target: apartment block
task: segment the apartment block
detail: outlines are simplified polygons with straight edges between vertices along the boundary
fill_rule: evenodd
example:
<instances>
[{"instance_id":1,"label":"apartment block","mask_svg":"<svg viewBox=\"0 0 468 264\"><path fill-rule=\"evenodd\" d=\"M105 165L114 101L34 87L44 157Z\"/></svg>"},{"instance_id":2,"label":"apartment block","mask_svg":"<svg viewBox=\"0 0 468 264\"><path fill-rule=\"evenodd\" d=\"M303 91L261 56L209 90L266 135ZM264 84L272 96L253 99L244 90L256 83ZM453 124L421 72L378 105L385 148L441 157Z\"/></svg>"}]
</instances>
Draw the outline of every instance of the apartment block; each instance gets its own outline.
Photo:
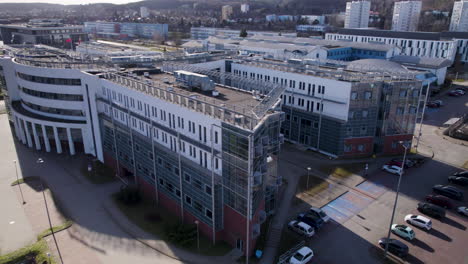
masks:
<instances>
[{"instance_id":1,"label":"apartment block","mask_svg":"<svg viewBox=\"0 0 468 264\"><path fill-rule=\"evenodd\" d=\"M351 2L347 2L346 6L345 27L346 28L368 28L370 9L370 5L371 5L369 1L353 1Z\"/></svg>"},{"instance_id":2,"label":"apartment block","mask_svg":"<svg viewBox=\"0 0 468 264\"><path fill-rule=\"evenodd\" d=\"M454 2L454 3L451 20L450 25L450 31L464 32L468 32L468 1L464 0L460 1L458 1Z\"/></svg>"},{"instance_id":3,"label":"apartment block","mask_svg":"<svg viewBox=\"0 0 468 264\"><path fill-rule=\"evenodd\" d=\"M394 6L392 22L392 30L397 31L417 31L418 27L421 10L422 2L420 1L402 1L400 2L395 2Z\"/></svg>"}]
</instances>

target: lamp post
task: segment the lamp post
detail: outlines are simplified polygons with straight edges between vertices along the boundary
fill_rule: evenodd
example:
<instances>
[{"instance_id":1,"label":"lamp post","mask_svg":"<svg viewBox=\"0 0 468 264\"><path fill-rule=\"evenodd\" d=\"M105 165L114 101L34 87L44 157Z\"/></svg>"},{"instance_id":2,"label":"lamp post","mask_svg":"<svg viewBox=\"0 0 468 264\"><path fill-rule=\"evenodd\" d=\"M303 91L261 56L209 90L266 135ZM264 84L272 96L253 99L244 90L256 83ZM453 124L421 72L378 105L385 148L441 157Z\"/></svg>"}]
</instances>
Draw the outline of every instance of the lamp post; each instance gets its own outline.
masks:
<instances>
[{"instance_id":1,"label":"lamp post","mask_svg":"<svg viewBox=\"0 0 468 264\"><path fill-rule=\"evenodd\" d=\"M384 257L385 258L387 257L389 241L391 232L391 227L394 220L394 217L396 209L398 199L401 180L404 168L408 146L406 146L403 142L403 141L398 142L403 146L405 150L400 172L399 175L398 183L397 184L396 195L393 208L392 214L389 226L385 248Z\"/></svg>"},{"instance_id":2,"label":"lamp post","mask_svg":"<svg viewBox=\"0 0 468 264\"><path fill-rule=\"evenodd\" d=\"M26 204L26 201L25 201L21 187L21 185L19 181L19 177L17 167L17 161L15 160L13 160L15 168L16 175L17 181L18 184L17 184L20 191L21 196L23 205Z\"/></svg>"},{"instance_id":3,"label":"lamp post","mask_svg":"<svg viewBox=\"0 0 468 264\"><path fill-rule=\"evenodd\" d=\"M310 175L311 167L307 167L307 175L306 190L310 189L309 188L309 181Z\"/></svg>"},{"instance_id":4,"label":"lamp post","mask_svg":"<svg viewBox=\"0 0 468 264\"><path fill-rule=\"evenodd\" d=\"M200 250L199 237L199 222L197 219L194 223L196 224L197 232L197 248L198 252Z\"/></svg>"},{"instance_id":5,"label":"lamp post","mask_svg":"<svg viewBox=\"0 0 468 264\"><path fill-rule=\"evenodd\" d=\"M50 230L56 246L58 254L62 264L63 264L63 260L58 244L57 240L55 236L55 232L54 232L48 208L48 206L45 194L45 187L44 187L42 179L40 179L40 181L42 192L44 202L49 224ZM36 162L37 164L41 164L45 162L44 161L42 158L38 158Z\"/></svg>"}]
</instances>

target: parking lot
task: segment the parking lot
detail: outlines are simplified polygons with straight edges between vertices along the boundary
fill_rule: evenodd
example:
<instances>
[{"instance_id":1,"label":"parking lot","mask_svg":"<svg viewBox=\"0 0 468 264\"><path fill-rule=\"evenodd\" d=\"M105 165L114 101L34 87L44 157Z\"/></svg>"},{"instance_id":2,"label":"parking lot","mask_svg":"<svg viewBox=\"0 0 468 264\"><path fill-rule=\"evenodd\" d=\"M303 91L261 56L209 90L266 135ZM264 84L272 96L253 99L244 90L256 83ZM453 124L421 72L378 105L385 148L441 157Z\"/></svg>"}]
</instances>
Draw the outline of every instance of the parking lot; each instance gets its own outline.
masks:
<instances>
[{"instance_id":1,"label":"parking lot","mask_svg":"<svg viewBox=\"0 0 468 264\"><path fill-rule=\"evenodd\" d=\"M443 96L444 106L428 112L423 127L423 136L420 146L420 150L428 159L421 167L407 169L402 178L399 198L394 223L408 225L414 230L416 237L410 242L393 234L390 236L404 242L409 248L409 255L396 262L409 263L468 263L468 253L465 249L468 242L468 217L458 215L455 210L459 205L468 206L468 187L451 184L464 192L465 197L463 201L451 200L455 209L447 210L445 218L438 220L428 216L432 221L432 228L429 232L405 223L403 218L408 214L424 215L417 211L417 204L424 200L425 196L432 193L432 187L437 184L448 184L447 177L467 164L468 156L468 148L455 140L444 139L440 127L448 119L467 111L467 97L453 97ZM367 180L352 187L346 192L321 208L334 219L323 226L306 243L315 252L314 263L379 263L382 251L378 245L378 239L387 236L395 195L398 176L382 171L368 175Z\"/></svg>"}]
</instances>

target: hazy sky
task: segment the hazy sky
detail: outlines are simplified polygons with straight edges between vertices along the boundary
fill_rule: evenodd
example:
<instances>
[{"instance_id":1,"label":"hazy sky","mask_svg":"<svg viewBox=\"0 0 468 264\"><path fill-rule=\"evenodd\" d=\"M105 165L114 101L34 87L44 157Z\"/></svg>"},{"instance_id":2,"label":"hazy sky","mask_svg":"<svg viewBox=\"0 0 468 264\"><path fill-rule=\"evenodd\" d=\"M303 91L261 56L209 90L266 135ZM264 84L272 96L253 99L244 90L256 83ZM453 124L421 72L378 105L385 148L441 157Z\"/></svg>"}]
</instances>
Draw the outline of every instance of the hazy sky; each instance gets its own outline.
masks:
<instances>
[{"instance_id":1,"label":"hazy sky","mask_svg":"<svg viewBox=\"0 0 468 264\"><path fill-rule=\"evenodd\" d=\"M0 0L0 3L32 3L32 2L36 3L40 2L43 3L64 4L66 5L71 4L78 4L99 3L106 3L123 4L131 2L137 2L142 0Z\"/></svg>"}]
</instances>

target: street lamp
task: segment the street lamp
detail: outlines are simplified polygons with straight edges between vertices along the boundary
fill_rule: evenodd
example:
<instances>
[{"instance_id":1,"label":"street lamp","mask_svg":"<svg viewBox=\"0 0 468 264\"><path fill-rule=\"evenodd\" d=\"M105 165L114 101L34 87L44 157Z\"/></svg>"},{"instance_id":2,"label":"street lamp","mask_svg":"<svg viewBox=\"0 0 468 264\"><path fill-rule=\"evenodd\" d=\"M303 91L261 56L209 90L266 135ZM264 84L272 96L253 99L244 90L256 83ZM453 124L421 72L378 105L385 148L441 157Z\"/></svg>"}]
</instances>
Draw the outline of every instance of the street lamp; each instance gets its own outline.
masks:
<instances>
[{"instance_id":1,"label":"street lamp","mask_svg":"<svg viewBox=\"0 0 468 264\"><path fill-rule=\"evenodd\" d=\"M45 187L44 187L42 178L40 178L40 182L42 191L43 198L48 219L51 234L54 240L61 263L63 263L63 259L59 248L57 240L55 236L55 233L53 229L49 212L48 207L48 206L45 194ZM37 164L41 164L45 162L44 161L42 158L38 158L36 162Z\"/></svg>"},{"instance_id":2,"label":"street lamp","mask_svg":"<svg viewBox=\"0 0 468 264\"><path fill-rule=\"evenodd\" d=\"M194 223L196 224L197 232L197 248L198 252L200 250L199 237L199 222L197 219Z\"/></svg>"},{"instance_id":3,"label":"street lamp","mask_svg":"<svg viewBox=\"0 0 468 264\"><path fill-rule=\"evenodd\" d=\"M21 183L19 181L19 177L17 167L17 161L15 160L13 160L15 168L16 175L18 188L19 188L23 204L23 205L26 204L26 201L25 201L21 187ZM24 178L23 179L24 181Z\"/></svg>"},{"instance_id":4,"label":"street lamp","mask_svg":"<svg viewBox=\"0 0 468 264\"><path fill-rule=\"evenodd\" d=\"M311 167L307 167L307 177L306 190L310 189L309 188L309 181L310 175Z\"/></svg>"},{"instance_id":5,"label":"street lamp","mask_svg":"<svg viewBox=\"0 0 468 264\"><path fill-rule=\"evenodd\" d=\"M397 186L396 195L393 208L392 214L389 226L386 244L385 247L384 258L386 258L387 257L389 241L391 232L391 227L393 222L397 204L399 193L400 185L403 172L406 159L406 157L408 146L405 145L403 141L399 141L399 143L403 146L405 150L400 172L399 175Z\"/></svg>"}]
</instances>

